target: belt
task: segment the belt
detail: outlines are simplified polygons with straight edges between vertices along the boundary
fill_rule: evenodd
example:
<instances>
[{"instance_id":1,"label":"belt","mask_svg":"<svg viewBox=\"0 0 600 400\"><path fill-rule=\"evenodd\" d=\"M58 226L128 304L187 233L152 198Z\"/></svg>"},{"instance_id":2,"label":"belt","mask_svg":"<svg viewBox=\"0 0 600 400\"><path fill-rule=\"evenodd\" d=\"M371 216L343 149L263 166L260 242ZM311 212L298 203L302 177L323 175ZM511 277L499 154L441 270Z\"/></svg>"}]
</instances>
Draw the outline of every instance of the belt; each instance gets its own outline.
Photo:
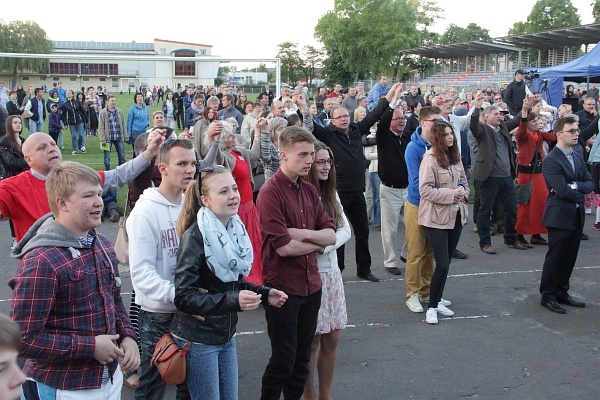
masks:
<instances>
[{"instance_id":1,"label":"belt","mask_svg":"<svg viewBox=\"0 0 600 400\"><path fill-rule=\"evenodd\" d=\"M404 186L388 184L382 181L381 184L382 184L387 187L395 189L404 189L408 186Z\"/></svg>"}]
</instances>

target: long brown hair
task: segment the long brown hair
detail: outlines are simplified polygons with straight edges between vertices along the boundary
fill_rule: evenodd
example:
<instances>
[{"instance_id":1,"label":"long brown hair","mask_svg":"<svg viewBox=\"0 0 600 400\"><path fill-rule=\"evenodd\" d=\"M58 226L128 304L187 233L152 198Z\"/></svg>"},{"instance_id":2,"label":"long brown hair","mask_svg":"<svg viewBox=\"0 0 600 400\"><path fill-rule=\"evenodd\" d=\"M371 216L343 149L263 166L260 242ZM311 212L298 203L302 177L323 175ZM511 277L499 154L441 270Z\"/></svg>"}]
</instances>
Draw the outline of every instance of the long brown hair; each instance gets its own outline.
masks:
<instances>
[{"instance_id":1,"label":"long brown hair","mask_svg":"<svg viewBox=\"0 0 600 400\"><path fill-rule=\"evenodd\" d=\"M205 196L208 194L212 177L220 174L227 173L231 174L231 172L225 168L214 168L214 170L207 172L200 172L195 180L189 184L185 191L185 196L182 208L177 220L177 225L176 229L179 236L182 236L185 231L196 221L198 212L202 206L201 196Z\"/></svg>"},{"instance_id":2,"label":"long brown hair","mask_svg":"<svg viewBox=\"0 0 600 400\"><path fill-rule=\"evenodd\" d=\"M343 221L342 215L343 211L339 203L336 198L336 175L335 164L332 163L328 178L327 180L320 180L314 164L314 162L308 174L304 179L315 186L327 213L333 220L338 228L342 225ZM315 144L315 156L321 150L325 150L329 153L329 157L333 160L333 154L330 148L318 140Z\"/></svg>"},{"instance_id":3,"label":"long brown hair","mask_svg":"<svg viewBox=\"0 0 600 400\"><path fill-rule=\"evenodd\" d=\"M22 146L21 140L19 136L21 132L15 132L12 127L12 123L14 119L21 119L20 115L10 115L6 120L5 126L6 128L6 135L10 144L11 150L16 153L23 157Z\"/></svg>"},{"instance_id":4,"label":"long brown hair","mask_svg":"<svg viewBox=\"0 0 600 400\"><path fill-rule=\"evenodd\" d=\"M452 125L446 121L438 120L433 126L431 137L432 151L438 165L442 168L447 168L454 164L461 162L460 155L458 149L457 138ZM454 137L453 145L451 147L447 147L445 143L445 138L446 134L445 129L450 128Z\"/></svg>"}]
</instances>

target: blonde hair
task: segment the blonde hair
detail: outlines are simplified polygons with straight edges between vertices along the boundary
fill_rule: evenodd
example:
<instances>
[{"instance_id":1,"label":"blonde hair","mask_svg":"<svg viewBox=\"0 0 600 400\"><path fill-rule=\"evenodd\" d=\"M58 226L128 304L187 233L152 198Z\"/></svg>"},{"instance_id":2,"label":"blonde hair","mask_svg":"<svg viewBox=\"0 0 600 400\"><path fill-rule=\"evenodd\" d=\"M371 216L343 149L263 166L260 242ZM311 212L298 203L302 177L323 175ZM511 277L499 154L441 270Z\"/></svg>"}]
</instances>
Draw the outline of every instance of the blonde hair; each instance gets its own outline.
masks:
<instances>
[{"instance_id":1,"label":"blonde hair","mask_svg":"<svg viewBox=\"0 0 600 400\"><path fill-rule=\"evenodd\" d=\"M177 234L181 237L186 230L196 221L198 212L203 205L201 200L201 196L207 196L210 189L210 183L214 180L214 176L226 173L231 174L229 170L225 168L214 168L214 170L207 172L202 172L199 174L197 179L190 183L186 189L184 201L182 208L177 220L177 227L176 225Z\"/></svg>"},{"instance_id":2,"label":"blonde hair","mask_svg":"<svg viewBox=\"0 0 600 400\"><path fill-rule=\"evenodd\" d=\"M365 107L360 106L355 109L353 117L354 122L359 122L358 119L359 113L363 111L364 111L366 115L366 111L367 111Z\"/></svg>"},{"instance_id":3,"label":"blonde hair","mask_svg":"<svg viewBox=\"0 0 600 400\"><path fill-rule=\"evenodd\" d=\"M46 189L50 208L55 217L59 211L56 201L58 198L67 199L73 194L75 186L79 183L86 182L95 185L101 186L101 180L99 174L91 168L80 163L67 161L52 170L48 175L46 179Z\"/></svg>"},{"instance_id":4,"label":"blonde hair","mask_svg":"<svg viewBox=\"0 0 600 400\"><path fill-rule=\"evenodd\" d=\"M22 336L18 324L6 315L1 313L0 314L0 350L10 349L11 350L19 351L21 347L22 340Z\"/></svg>"}]
</instances>

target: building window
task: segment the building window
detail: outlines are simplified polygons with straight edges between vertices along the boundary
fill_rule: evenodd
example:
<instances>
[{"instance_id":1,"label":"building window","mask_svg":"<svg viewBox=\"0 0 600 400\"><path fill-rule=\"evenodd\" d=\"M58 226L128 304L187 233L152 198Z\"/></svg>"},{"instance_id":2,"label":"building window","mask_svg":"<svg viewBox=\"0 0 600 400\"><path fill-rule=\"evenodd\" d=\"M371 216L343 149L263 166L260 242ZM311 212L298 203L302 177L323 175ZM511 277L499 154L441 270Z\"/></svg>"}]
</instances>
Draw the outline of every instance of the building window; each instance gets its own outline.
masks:
<instances>
[{"instance_id":1,"label":"building window","mask_svg":"<svg viewBox=\"0 0 600 400\"><path fill-rule=\"evenodd\" d=\"M20 78L24 81L30 80L29 79L29 77L27 76L23 76Z\"/></svg>"},{"instance_id":2,"label":"building window","mask_svg":"<svg viewBox=\"0 0 600 400\"><path fill-rule=\"evenodd\" d=\"M44 76L40 76L39 80L42 81L46 81L46 77Z\"/></svg>"},{"instance_id":3,"label":"building window","mask_svg":"<svg viewBox=\"0 0 600 400\"><path fill-rule=\"evenodd\" d=\"M193 61L175 61L175 76L194 76L196 75L195 66L195 62Z\"/></svg>"},{"instance_id":4,"label":"building window","mask_svg":"<svg viewBox=\"0 0 600 400\"><path fill-rule=\"evenodd\" d=\"M109 74L112 75L117 75L119 74L118 69L118 64L110 64L108 65L109 69Z\"/></svg>"},{"instance_id":5,"label":"building window","mask_svg":"<svg viewBox=\"0 0 600 400\"><path fill-rule=\"evenodd\" d=\"M160 48L159 54L161 55L165 55L167 54L166 52L166 48Z\"/></svg>"},{"instance_id":6,"label":"building window","mask_svg":"<svg viewBox=\"0 0 600 400\"><path fill-rule=\"evenodd\" d=\"M206 50L200 50L200 55L206 55Z\"/></svg>"},{"instance_id":7,"label":"building window","mask_svg":"<svg viewBox=\"0 0 600 400\"><path fill-rule=\"evenodd\" d=\"M57 75L74 75L79 74L79 63L50 63L50 73Z\"/></svg>"},{"instance_id":8,"label":"building window","mask_svg":"<svg viewBox=\"0 0 600 400\"><path fill-rule=\"evenodd\" d=\"M84 77L83 76L82 81L87 82L89 81L89 77Z\"/></svg>"},{"instance_id":9,"label":"building window","mask_svg":"<svg viewBox=\"0 0 600 400\"><path fill-rule=\"evenodd\" d=\"M61 79L58 77L53 77L53 81L58 81Z\"/></svg>"},{"instance_id":10,"label":"building window","mask_svg":"<svg viewBox=\"0 0 600 400\"><path fill-rule=\"evenodd\" d=\"M106 81L106 78L101 78L103 77L99 78L99 81L104 82Z\"/></svg>"},{"instance_id":11,"label":"building window","mask_svg":"<svg viewBox=\"0 0 600 400\"><path fill-rule=\"evenodd\" d=\"M69 78L71 82L73 82L77 81L77 78L75 77L71 77Z\"/></svg>"},{"instance_id":12,"label":"building window","mask_svg":"<svg viewBox=\"0 0 600 400\"><path fill-rule=\"evenodd\" d=\"M118 64L101 64L81 63L81 75L118 75Z\"/></svg>"}]
</instances>

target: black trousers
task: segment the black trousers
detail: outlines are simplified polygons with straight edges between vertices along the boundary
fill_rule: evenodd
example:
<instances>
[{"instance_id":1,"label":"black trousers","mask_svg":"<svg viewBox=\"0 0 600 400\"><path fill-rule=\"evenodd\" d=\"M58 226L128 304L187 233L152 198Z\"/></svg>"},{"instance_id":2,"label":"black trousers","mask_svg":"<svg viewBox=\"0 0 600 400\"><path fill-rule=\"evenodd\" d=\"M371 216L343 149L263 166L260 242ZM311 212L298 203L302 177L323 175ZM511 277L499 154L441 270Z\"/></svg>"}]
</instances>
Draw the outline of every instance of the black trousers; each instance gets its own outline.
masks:
<instances>
[{"instance_id":1,"label":"black trousers","mask_svg":"<svg viewBox=\"0 0 600 400\"><path fill-rule=\"evenodd\" d=\"M560 229L548 227L548 249L543 266L543 270L540 285L540 293L544 301L551 301L568 296L569 282L578 254L583 228L578 217L577 217L576 226L571 229Z\"/></svg>"},{"instance_id":2,"label":"black trousers","mask_svg":"<svg viewBox=\"0 0 600 400\"><path fill-rule=\"evenodd\" d=\"M311 351L311 344L316 332L318 315L321 303L321 290L305 297L290 295L284 305L280 308L265 305L265 313L272 354L262 379L261 399L267 400L279 400L282 392L286 400L299 400L303 394L304 386L307 380L309 371L308 367Z\"/></svg>"},{"instance_id":3,"label":"black trousers","mask_svg":"<svg viewBox=\"0 0 600 400\"><path fill-rule=\"evenodd\" d=\"M180 110L176 113L176 117L175 119L177 123L177 129L184 129L185 127L185 112Z\"/></svg>"},{"instance_id":4,"label":"black trousers","mask_svg":"<svg viewBox=\"0 0 600 400\"><path fill-rule=\"evenodd\" d=\"M355 255L357 266L357 275L363 276L371 272L371 256L369 250L369 231L365 197L363 191L353 191L349 192L339 192L338 194L344 211L354 231L355 239ZM337 249L338 263L339 268L343 271L345 267L345 246L342 246Z\"/></svg>"},{"instance_id":5,"label":"black trousers","mask_svg":"<svg viewBox=\"0 0 600 400\"><path fill-rule=\"evenodd\" d=\"M458 212L453 229L441 229L426 227L426 233L434 254L435 263L435 267L430 286L430 298L429 302L430 308L436 308L438 303L442 297L449 270L449 266L453 253L456 248L460 238L462 230L461 213Z\"/></svg>"}]
</instances>

